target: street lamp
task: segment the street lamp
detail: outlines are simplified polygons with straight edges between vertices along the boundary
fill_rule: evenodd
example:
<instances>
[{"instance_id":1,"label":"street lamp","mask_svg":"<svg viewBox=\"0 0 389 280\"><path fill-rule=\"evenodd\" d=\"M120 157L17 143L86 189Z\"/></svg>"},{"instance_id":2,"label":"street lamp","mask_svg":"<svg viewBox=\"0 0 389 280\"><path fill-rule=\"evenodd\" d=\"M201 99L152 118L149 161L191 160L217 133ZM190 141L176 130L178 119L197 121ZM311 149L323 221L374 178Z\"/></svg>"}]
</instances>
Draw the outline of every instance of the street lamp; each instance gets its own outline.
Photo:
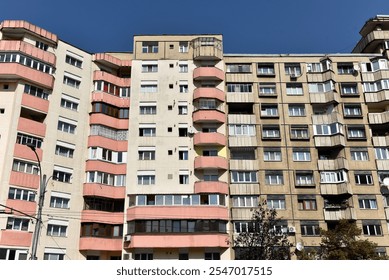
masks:
<instances>
[{"instance_id":1,"label":"street lamp","mask_svg":"<svg viewBox=\"0 0 389 280\"><path fill-rule=\"evenodd\" d=\"M42 210L44 202L45 195L47 182L48 180L46 182L46 175L42 175L41 163L38 155L36 151L36 147L35 146L31 144L27 144L27 145L34 153L37 159L38 164L39 168L40 181L39 186L39 190L38 211L36 221L35 229L34 230L31 251L31 260L36 260L38 259L36 255L38 245L38 241L40 236L40 231L43 223L42 220Z\"/></svg>"}]
</instances>

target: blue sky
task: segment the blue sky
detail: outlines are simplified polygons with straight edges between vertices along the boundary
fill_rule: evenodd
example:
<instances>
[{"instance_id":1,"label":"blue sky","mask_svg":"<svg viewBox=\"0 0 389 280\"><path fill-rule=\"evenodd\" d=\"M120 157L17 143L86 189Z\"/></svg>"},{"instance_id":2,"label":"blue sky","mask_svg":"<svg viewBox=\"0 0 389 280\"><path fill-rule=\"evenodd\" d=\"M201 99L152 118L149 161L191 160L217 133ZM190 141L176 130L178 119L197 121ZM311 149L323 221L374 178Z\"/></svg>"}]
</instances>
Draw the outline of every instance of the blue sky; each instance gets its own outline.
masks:
<instances>
[{"instance_id":1,"label":"blue sky","mask_svg":"<svg viewBox=\"0 0 389 280\"><path fill-rule=\"evenodd\" d=\"M283 53L349 53L360 38L359 32L365 21L378 14L389 15L389 0L267 0L163 0L113 0L109 1L95 0L69 0L65 1L31 0L3 0L0 6L0 20L9 19L23 19L28 21L58 35L60 39L89 52L132 51L132 36L143 34L222 34L224 41L224 53L276 54Z\"/></svg>"}]
</instances>

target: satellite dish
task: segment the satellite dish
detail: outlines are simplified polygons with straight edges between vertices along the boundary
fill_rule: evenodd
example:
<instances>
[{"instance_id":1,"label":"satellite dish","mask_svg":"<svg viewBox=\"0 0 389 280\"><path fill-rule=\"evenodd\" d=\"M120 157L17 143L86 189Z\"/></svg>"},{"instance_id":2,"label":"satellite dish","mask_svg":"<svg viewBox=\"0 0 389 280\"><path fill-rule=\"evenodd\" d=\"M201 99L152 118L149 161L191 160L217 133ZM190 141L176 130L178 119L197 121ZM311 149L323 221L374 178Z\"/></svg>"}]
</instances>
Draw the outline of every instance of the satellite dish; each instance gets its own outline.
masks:
<instances>
[{"instance_id":1,"label":"satellite dish","mask_svg":"<svg viewBox=\"0 0 389 280\"><path fill-rule=\"evenodd\" d=\"M304 245L300 242L299 241L296 245L296 249L299 251L302 251L304 249Z\"/></svg>"},{"instance_id":2,"label":"satellite dish","mask_svg":"<svg viewBox=\"0 0 389 280\"><path fill-rule=\"evenodd\" d=\"M387 186L388 188L389 184L389 177L385 177L382 182L384 186Z\"/></svg>"}]
</instances>

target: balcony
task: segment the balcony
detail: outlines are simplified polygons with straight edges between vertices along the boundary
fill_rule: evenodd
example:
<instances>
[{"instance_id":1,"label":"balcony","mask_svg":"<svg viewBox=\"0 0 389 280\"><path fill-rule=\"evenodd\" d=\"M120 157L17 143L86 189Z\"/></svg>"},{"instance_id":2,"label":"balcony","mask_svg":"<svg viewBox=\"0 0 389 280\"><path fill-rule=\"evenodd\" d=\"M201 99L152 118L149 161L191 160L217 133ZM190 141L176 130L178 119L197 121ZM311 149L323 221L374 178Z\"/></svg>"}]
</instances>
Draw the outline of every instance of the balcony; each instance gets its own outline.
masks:
<instances>
[{"instance_id":1,"label":"balcony","mask_svg":"<svg viewBox=\"0 0 389 280\"><path fill-rule=\"evenodd\" d=\"M254 159L230 159L229 162L231 171L232 170L256 170L260 169L259 165L259 161ZM281 163L279 164L282 169L282 165ZM276 168L275 166L272 168ZM276 163L275 163L276 165L278 164Z\"/></svg>"},{"instance_id":2,"label":"balcony","mask_svg":"<svg viewBox=\"0 0 389 280\"><path fill-rule=\"evenodd\" d=\"M27 94L23 94L22 97L21 105L29 108L43 112L47 114L48 113L49 105L49 101L44 99Z\"/></svg>"},{"instance_id":3,"label":"balcony","mask_svg":"<svg viewBox=\"0 0 389 280\"><path fill-rule=\"evenodd\" d=\"M204 146L208 145L217 146L226 146L227 142L227 137L224 135L220 133L212 132L214 133L207 133L199 132L194 135L194 145L197 146Z\"/></svg>"},{"instance_id":4,"label":"balcony","mask_svg":"<svg viewBox=\"0 0 389 280\"><path fill-rule=\"evenodd\" d=\"M377 170L389 170L389 160L382 160L376 159L376 162Z\"/></svg>"},{"instance_id":5,"label":"balcony","mask_svg":"<svg viewBox=\"0 0 389 280\"><path fill-rule=\"evenodd\" d=\"M27 145L17 144L16 142L14 149L14 157L24 159L31 161L36 161L36 156L32 150ZM36 148L36 151L40 160L42 161L43 153L42 149L38 148Z\"/></svg>"},{"instance_id":6,"label":"balcony","mask_svg":"<svg viewBox=\"0 0 389 280\"><path fill-rule=\"evenodd\" d=\"M108 65L110 68L127 67L131 67L132 65L132 61L130 60L122 60L108 54L104 53L98 53L93 55L93 61Z\"/></svg>"},{"instance_id":7,"label":"balcony","mask_svg":"<svg viewBox=\"0 0 389 280\"><path fill-rule=\"evenodd\" d=\"M346 158L341 157L333 160L318 160L318 170L321 171L329 170L329 171L333 170L337 170L344 169L349 170L349 167L348 162Z\"/></svg>"},{"instance_id":8,"label":"balcony","mask_svg":"<svg viewBox=\"0 0 389 280\"><path fill-rule=\"evenodd\" d=\"M32 236L32 232L25 231L5 230L1 230L0 233L0 245L3 246L28 247L27 248L31 246Z\"/></svg>"},{"instance_id":9,"label":"balcony","mask_svg":"<svg viewBox=\"0 0 389 280\"><path fill-rule=\"evenodd\" d=\"M39 136L44 137L45 137L46 128L46 124L34 121L26 118L20 117L19 120L17 130L21 132L25 132L30 134Z\"/></svg>"},{"instance_id":10,"label":"balcony","mask_svg":"<svg viewBox=\"0 0 389 280\"><path fill-rule=\"evenodd\" d=\"M51 41L52 44L56 44L58 40L57 35L54 34L48 31L30 23L26 21L20 20L4 20L1 26L0 27L2 32L5 33L14 33L19 31L20 32L18 29L23 29L27 31L27 32L31 32L38 36L38 37L42 37L46 39L47 40Z\"/></svg>"},{"instance_id":11,"label":"balcony","mask_svg":"<svg viewBox=\"0 0 389 280\"><path fill-rule=\"evenodd\" d=\"M90 124L97 124L106 126L117 129L128 130L129 126L129 119L120 119L116 118L100 113L91 113L90 116Z\"/></svg>"},{"instance_id":12,"label":"balcony","mask_svg":"<svg viewBox=\"0 0 389 280\"><path fill-rule=\"evenodd\" d=\"M380 103L380 105L384 106L389 105L389 90L380 90L382 91L374 92L365 92L365 97L366 103Z\"/></svg>"},{"instance_id":13,"label":"balcony","mask_svg":"<svg viewBox=\"0 0 389 280\"><path fill-rule=\"evenodd\" d=\"M388 79L389 79L389 70L387 69L380 69L373 72L362 72L362 81L367 82L374 82L379 80Z\"/></svg>"},{"instance_id":14,"label":"balcony","mask_svg":"<svg viewBox=\"0 0 389 280\"><path fill-rule=\"evenodd\" d=\"M208 88L204 87L204 88L199 87L201 88L196 88L194 91L193 100L201 98L213 98L219 100L223 102L225 101L225 93L221 90L217 88Z\"/></svg>"},{"instance_id":15,"label":"balcony","mask_svg":"<svg viewBox=\"0 0 389 280\"><path fill-rule=\"evenodd\" d=\"M330 208L332 207L327 207L325 208L324 209L324 220L327 221L339 221L340 219L355 220L356 220L355 208L345 208L343 209L339 207Z\"/></svg>"},{"instance_id":16,"label":"balcony","mask_svg":"<svg viewBox=\"0 0 389 280\"><path fill-rule=\"evenodd\" d=\"M249 207L243 208L236 208L232 207L231 210L231 219L236 220L245 220L247 221L252 219L253 213L253 209Z\"/></svg>"},{"instance_id":17,"label":"balcony","mask_svg":"<svg viewBox=\"0 0 389 280\"><path fill-rule=\"evenodd\" d=\"M374 52L376 47L384 40L387 40L389 37L389 31L385 30L374 30L362 37L362 38L357 44L354 48L352 52L355 53L362 53L362 52L366 53L370 53Z\"/></svg>"},{"instance_id":18,"label":"balcony","mask_svg":"<svg viewBox=\"0 0 389 280\"><path fill-rule=\"evenodd\" d=\"M341 115L337 112L333 112L329 114L317 115L312 115L312 120L313 124L328 124L337 122L342 123L343 123L343 119Z\"/></svg>"},{"instance_id":19,"label":"balcony","mask_svg":"<svg viewBox=\"0 0 389 280\"><path fill-rule=\"evenodd\" d=\"M120 87L130 87L131 83L131 78L121 78L106 72L102 71L96 71L98 70L94 71L93 78L94 81L98 81L101 80L106 81Z\"/></svg>"},{"instance_id":20,"label":"balcony","mask_svg":"<svg viewBox=\"0 0 389 280\"><path fill-rule=\"evenodd\" d=\"M83 210L81 214L81 220L82 224L84 222L88 223L95 222L109 224L123 224L124 220L124 212L111 212L92 210Z\"/></svg>"},{"instance_id":21,"label":"balcony","mask_svg":"<svg viewBox=\"0 0 389 280\"><path fill-rule=\"evenodd\" d=\"M349 183L342 183L338 184L320 184L321 194L322 195L351 195L353 194L351 186Z\"/></svg>"},{"instance_id":22,"label":"balcony","mask_svg":"<svg viewBox=\"0 0 389 280\"><path fill-rule=\"evenodd\" d=\"M198 194L199 193L214 193L229 194L228 185L226 182L218 181L198 181L194 183L194 193Z\"/></svg>"},{"instance_id":23,"label":"balcony","mask_svg":"<svg viewBox=\"0 0 389 280\"><path fill-rule=\"evenodd\" d=\"M6 206L28 214L33 216L36 213L37 203L30 201L21 200L15 199L7 199L6 204ZM18 212L14 212L13 214L17 216L25 216L25 215Z\"/></svg>"},{"instance_id":24,"label":"balcony","mask_svg":"<svg viewBox=\"0 0 389 280\"><path fill-rule=\"evenodd\" d=\"M316 93L311 93L309 94L310 98L310 102L313 104L322 104L335 103L339 103L339 98L338 93L337 93L333 91L328 91L330 92Z\"/></svg>"},{"instance_id":25,"label":"balcony","mask_svg":"<svg viewBox=\"0 0 389 280\"><path fill-rule=\"evenodd\" d=\"M86 171L100 171L112 174L118 175L122 174L126 174L126 169L127 165L125 164L117 164L99 160L88 160L86 163Z\"/></svg>"},{"instance_id":26,"label":"balcony","mask_svg":"<svg viewBox=\"0 0 389 280\"><path fill-rule=\"evenodd\" d=\"M370 125L371 124L382 124L389 123L389 111L384 111L386 112L378 113L368 113L368 117Z\"/></svg>"},{"instance_id":27,"label":"balcony","mask_svg":"<svg viewBox=\"0 0 389 280\"><path fill-rule=\"evenodd\" d=\"M108 93L102 92L94 92L92 95L92 102L101 102L106 103L112 105L116 107L124 108L128 108L130 105L130 99L128 98L122 98Z\"/></svg>"},{"instance_id":28,"label":"balcony","mask_svg":"<svg viewBox=\"0 0 389 280\"><path fill-rule=\"evenodd\" d=\"M11 171L11 173L9 183L11 185L29 188L32 189L38 189L39 185L39 175L25 173L13 171Z\"/></svg>"},{"instance_id":29,"label":"balcony","mask_svg":"<svg viewBox=\"0 0 389 280\"><path fill-rule=\"evenodd\" d=\"M127 151L128 145L128 140L122 141L110 139L102 136L89 136L88 139L88 147L100 147L115 151Z\"/></svg>"},{"instance_id":30,"label":"balcony","mask_svg":"<svg viewBox=\"0 0 389 280\"><path fill-rule=\"evenodd\" d=\"M201 37L197 38L192 41L193 47L193 59L196 60L221 60L223 57L222 45L222 41L216 38L212 37Z\"/></svg>"},{"instance_id":31,"label":"balcony","mask_svg":"<svg viewBox=\"0 0 389 280\"><path fill-rule=\"evenodd\" d=\"M122 240L123 242L122 238L114 238L92 237L80 237L79 248L80 251L90 250L103 251L121 251L123 246Z\"/></svg>"},{"instance_id":32,"label":"balcony","mask_svg":"<svg viewBox=\"0 0 389 280\"><path fill-rule=\"evenodd\" d=\"M378 147L389 146L389 136L373 136L372 138L373 146Z\"/></svg>"},{"instance_id":33,"label":"balcony","mask_svg":"<svg viewBox=\"0 0 389 280\"><path fill-rule=\"evenodd\" d=\"M258 141L257 137L253 136L237 136L231 137L232 136L228 137L228 146L231 147L254 147L258 146Z\"/></svg>"},{"instance_id":34,"label":"balcony","mask_svg":"<svg viewBox=\"0 0 389 280\"><path fill-rule=\"evenodd\" d=\"M32 83L45 88L53 88L54 81L54 77L49 74L39 71L17 63L2 63L2 67L0 67L0 77L3 79L21 79L26 80Z\"/></svg>"},{"instance_id":35,"label":"balcony","mask_svg":"<svg viewBox=\"0 0 389 280\"><path fill-rule=\"evenodd\" d=\"M125 187L120 187L110 186L102 184L89 183L85 183L83 189L83 196L92 196L108 198L117 199L125 199L126 195L125 194L126 192Z\"/></svg>"},{"instance_id":36,"label":"balcony","mask_svg":"<svg viewBox=\"0 0 389 280\"><path fill-rule=\"evenodd\" d=\"M36 58L48 64L55 65L56 61L56 56L53 54L38 48L31 44L27 43L23 41L15 40L0 40L0 50L5 51L20 52L32 57Z\"/></svg>"},{"instance_id":37,"label":"balcony","mask_svg":"<svg viewBox=\"0 0 389 280\"><path fill-rule=\"evenodd\" d=\"M200 109L194 112L193 113L193 122L196 123L225 123L226 121L226 117L225 113L217 110L207 109Z\"/></svg>"},{"instance_id":38,"label":"balcony","mask_svg":"<svg viewBox=\"0 0 389 280\"><path fill-rule=\"evenodd\" d=\"M216 169L227 170L228 168L228 161L226 158L217 156L199 156L195 158L194 164L194 168L197 169Z\"/></svg>"},{"instance_id":39,"label":"balcony","mask_svg":"<svg viewBox=\"0 0 389 280\"><path fill-rule=\"evenodd\" d=\"M208 219L217 219L228 220L228 208L223 206L200 205L198 206L139 206L131 207L127 209L127 221L136 220L149 219L152 217L158 217L158 219L204 219L205 216Z\"/></svg>"},{"instance_id":40,"label":"balcony","mask_svg":"<svg viewBox=\"0 0 389 280\"><path fill-rule=\"evenodd\" d=\"M331 70L326 70L328 71L320 72L307 72L307 82L310 83L320 83L331 80L335 80L334 77L335 76L333 71Z\"/></svg>"},{"instance_id":41,"label":"balcony","mask_svg":"<svg viewBox=\"0 0 389 280\"><path fill-rule=\"evenodd\" d=\"M164 234L140 235L136 234L131 236L131 241L123 247L127 249L136 248L152 248L150 249L159 248L203 248L205 247L216 248L220 247L225 248L229 248L228 239L228 235L221 233L191 233L185 234L176 233L172 234Z\"/></svg>"},{"instance_id":42,"label":"balcony","mask_svg":"<svg viewBox=\"0 0 389 280\"><path fill-rule=\"evenodd\" d=\"M208 81L206 80L213 81L223 81L224 79L224 71L218 68L214 67L199 67L195 69L194 70L193 75L193 79L197 81Z\"/></svg>"},{"instance_id":43,"label":"balcony","mask_svg":"<svg viewBox=\"0 0 389 280\"><path fill-rule=\"evenodd\" d=\"M334 135L330 135L326 136L319 135L321 136L314 136L315 147L330 147L345 146L345 139L344 135L338 134Z\"/></svg>"}]
</instances>

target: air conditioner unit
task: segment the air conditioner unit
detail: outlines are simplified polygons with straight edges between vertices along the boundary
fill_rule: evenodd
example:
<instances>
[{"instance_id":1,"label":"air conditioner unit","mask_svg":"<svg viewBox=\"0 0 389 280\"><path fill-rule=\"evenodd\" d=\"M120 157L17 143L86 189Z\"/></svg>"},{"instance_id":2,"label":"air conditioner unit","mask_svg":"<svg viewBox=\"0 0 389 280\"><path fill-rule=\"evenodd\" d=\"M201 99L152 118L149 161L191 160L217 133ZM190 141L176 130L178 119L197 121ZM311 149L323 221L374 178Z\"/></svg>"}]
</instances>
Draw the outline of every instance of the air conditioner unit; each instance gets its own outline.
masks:
<instances>
[{"instance_id":1,"label":"air conditioner unit","mask_svg":"<svg viewBox=\"0 0 389 280\"><path fill-rule=\"evenodd\" d=\"M296 228L294 226L290 226L289 228L288 226L288 232L291 233L295 233L296 232Z\"/></svg>"},{"instance_id":2,"label":"air conditioner unit","mask_svg":"<svg viewBox=\"0 0 389 280\"><path fill-rule=\"evenodd\" d=\"M126 236L125 234L124 241L126 242L130 242L131 240L131 235L127 234Z\"/></svg>"}]
</instances>

